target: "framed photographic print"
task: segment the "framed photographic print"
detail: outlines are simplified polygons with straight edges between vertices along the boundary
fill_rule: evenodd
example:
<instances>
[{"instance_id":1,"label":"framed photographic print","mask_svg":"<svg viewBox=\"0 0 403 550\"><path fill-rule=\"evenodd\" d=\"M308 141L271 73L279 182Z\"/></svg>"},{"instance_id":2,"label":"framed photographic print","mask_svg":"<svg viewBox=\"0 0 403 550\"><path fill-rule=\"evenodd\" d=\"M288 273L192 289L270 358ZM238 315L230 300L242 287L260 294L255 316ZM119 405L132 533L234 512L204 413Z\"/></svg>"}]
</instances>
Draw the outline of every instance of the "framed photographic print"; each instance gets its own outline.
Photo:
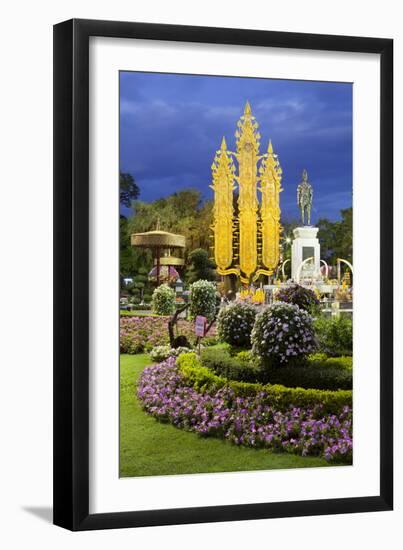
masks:
<instances>
[{"instance_id":1,"label":"framed photographic print","mask_svg":"<svg viewBox=\"0 0 403 550\"><path fill-rule=\"evenodd\" d=\"M390 510L393 505L393 283L393 43L391 39L336 36L72 19L54 26L54 524L70 529L81 530Z\"/></svg>"}]
</instances>

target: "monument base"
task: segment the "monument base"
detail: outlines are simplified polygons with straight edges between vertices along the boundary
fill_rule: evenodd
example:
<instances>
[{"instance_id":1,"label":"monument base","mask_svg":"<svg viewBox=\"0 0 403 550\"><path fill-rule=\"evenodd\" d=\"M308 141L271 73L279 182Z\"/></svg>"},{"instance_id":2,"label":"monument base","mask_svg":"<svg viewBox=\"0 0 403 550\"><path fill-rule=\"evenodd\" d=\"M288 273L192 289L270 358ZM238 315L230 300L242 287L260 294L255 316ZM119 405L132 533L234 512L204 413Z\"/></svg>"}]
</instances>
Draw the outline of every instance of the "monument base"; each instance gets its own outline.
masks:
<instances>
[{"instance_id":1,"label":"monument base","mask_svg":"<svg viewBox=\"0 0 403 550\"><path fill-rule=\"evenodd\" d=\"M291 267L291 276L294 282L298 283L319 281L322 279L320 269L320 245L317 236L319 228L311 226L302 226L294 229L294 239L292 244Z\"/></svg>"}]
</instances>

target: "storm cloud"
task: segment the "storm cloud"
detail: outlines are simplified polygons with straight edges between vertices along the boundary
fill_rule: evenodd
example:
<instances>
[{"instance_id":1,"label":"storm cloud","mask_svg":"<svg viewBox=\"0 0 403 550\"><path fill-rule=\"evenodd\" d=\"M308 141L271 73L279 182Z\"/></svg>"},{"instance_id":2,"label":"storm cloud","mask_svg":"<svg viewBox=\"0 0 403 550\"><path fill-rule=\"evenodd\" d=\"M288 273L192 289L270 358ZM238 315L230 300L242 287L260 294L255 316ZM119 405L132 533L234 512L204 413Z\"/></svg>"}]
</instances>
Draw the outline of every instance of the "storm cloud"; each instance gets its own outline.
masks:
<instances>
[{"instance_id":1,"label":"storm cloud","mask_svg":"<svg viewBox=\"0 0 403 550\"><path fill-rule=\"evenodd\" d=\"M352 203L352 83L339 83L210 76L180 75L153 73L120 72L120 169L133 175L141 191L140 200L150 201L182 189L192 187L198 188L205 198L211 198L211 163L224 135L230 150L234 150L236 124L248 99L259 125L261 136L261 153L265 152L270 137L283 169L281 205L283 219L295 219L298 215L296 203L296 190L303 168L307 169L310 181L314 187L313 223L320 217L338 219L340 209L350 207Z\"/></svg>"}]
</instances>

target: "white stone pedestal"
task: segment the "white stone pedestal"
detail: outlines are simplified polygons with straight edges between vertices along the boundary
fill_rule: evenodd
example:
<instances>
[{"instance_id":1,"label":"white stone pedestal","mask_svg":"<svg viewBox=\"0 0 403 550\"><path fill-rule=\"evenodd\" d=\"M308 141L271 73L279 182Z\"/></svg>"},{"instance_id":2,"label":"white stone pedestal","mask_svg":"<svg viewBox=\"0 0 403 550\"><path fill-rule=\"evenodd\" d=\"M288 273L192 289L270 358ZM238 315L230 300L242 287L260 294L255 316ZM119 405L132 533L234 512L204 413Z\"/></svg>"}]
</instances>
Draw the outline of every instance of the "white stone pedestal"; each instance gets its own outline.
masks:
<instances>
[{"instance_id":1,"label":"white stone pedestal","mask_svg":"<svg viewBox=\"0 0 403 550\"><path fill-rule=\"evenodd\" d=\"M294 281L303 283L304 279L311 281L321 279L320 266L320 245L317 237L318 227L306 226L294 228L294 239L292 244L291 267L291 276ZM309 258L313 258L313 260L306 262L299 271L299 268L304 260ZM299 281L298 278L298 270L299 272Z\"/></svg>"}]
</instances>

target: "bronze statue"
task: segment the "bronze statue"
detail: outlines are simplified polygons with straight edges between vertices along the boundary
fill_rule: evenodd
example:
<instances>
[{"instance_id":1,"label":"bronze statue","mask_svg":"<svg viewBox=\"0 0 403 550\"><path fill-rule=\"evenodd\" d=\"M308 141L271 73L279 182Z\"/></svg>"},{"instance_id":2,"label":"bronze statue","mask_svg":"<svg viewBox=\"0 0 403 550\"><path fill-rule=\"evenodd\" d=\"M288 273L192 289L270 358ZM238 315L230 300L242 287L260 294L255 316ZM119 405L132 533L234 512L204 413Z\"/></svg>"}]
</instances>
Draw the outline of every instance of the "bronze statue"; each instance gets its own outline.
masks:
<instances>
[{"instance_id":1,"label":"bronze statue","mask_svg":"<svg viewBox=\"0 0 403 550\"><path fill-rule=\"evenodd\" d=\"M305 168L302 173L302 180L297 189L297 203L301 213L301 218L303 225L310 225L311 217L311 211L313 196L313 189L311 185L308 181L308 174ZM305 215L306 213L307 223L305 223Z\"/></svg>"}]
</instances>

